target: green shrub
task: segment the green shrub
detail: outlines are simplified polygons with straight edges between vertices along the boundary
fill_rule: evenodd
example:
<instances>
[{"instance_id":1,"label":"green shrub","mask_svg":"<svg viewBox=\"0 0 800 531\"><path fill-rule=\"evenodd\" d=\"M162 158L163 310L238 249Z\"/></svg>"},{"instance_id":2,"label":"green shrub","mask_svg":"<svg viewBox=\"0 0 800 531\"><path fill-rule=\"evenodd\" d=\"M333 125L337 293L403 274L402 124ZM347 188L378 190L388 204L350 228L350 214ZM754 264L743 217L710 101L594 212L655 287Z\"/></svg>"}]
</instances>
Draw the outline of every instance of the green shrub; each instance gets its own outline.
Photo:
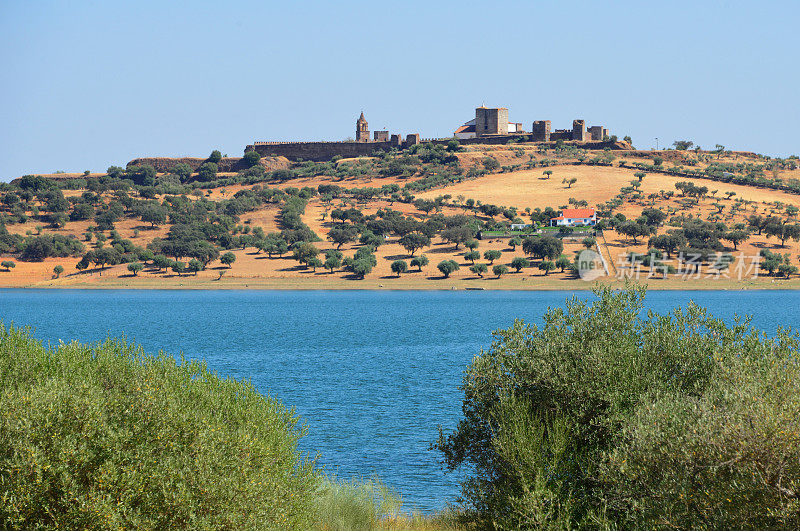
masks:
<instances>
[{"instance_id":1,"label":"green shrub","mask_svg":"<svg viewBox=\"0 0 800 531\"><path fill-rule=\"evenodd\" d=\"M463 493L474 522L480 528L551 528L606 527L639 528L796 529L800 524L797 499L800 492L800 367L798 338L780 331L772 340L740 320L729 327L694 304L665 316L643 313L644 288L631 288L619 293L598 287L599 300L592 304L574 299L545 315L543 326L530 326L518 320L511 328L496 332L492 348L475 358L464 377L464 416L454 433L441 434L437 444L449 466L472 465L475 473L464 485Z\"/></svg>"},{"instance_id":2,"label":"green shrub","mask_svg":"<svg viewBox=\"0 0 800 531\"><path fill-rule=\"evenodd\" d=\"M258 163L261 158L260 154L254 150L250 150L245 153L243 157L244 163L249 167L251 167Z\"/></svg>"},{"instance_id":3,"label":"green shrub","mask_svg":"<svg viewBox=\"0 0 800 531\"><path fill-rule=\"evenodd\" d=\"M258 393L249 383L219 378L199 362L176 361L168 355L148 356L141 349L116 339L90 346L74 343L45 348L24 330L0 327L0 526L4 528L140 528L163 529L186 528L309 528L318 481L311 462L297 451L297 442L304 432L295 415L276 400Z\"/></svg>"}]
</instances>

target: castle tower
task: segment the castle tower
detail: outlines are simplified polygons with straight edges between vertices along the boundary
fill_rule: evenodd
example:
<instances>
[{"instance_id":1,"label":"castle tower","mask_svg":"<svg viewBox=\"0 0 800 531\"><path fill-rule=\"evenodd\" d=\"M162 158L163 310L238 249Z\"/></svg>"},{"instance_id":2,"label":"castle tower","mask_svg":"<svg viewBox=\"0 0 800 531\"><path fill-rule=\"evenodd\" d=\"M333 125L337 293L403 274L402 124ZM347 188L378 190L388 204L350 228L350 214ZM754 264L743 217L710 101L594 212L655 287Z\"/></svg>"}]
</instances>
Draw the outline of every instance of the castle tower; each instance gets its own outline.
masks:
<instances>
[{"instance_id":1,"label":"castle tower","mask_svg":"<svg viewBox=\"0 0 800 531\"><path fill-rule=\"evenodd\" d=\"M488 108L481 106L476 109L475 128L476 136L503 134L508 134L508 108Z\"/></svg>"},{"instance_id":2,"label":"castle tower","mask_svg":"<svg viewBox=\"0 0 800 531\"><path fill-rule=\"evenodd\" d=\"M573 120L572 136L572 140L582 142L587 140L585 121L581 119Z\"/></svg>"},{"instance_id":3,"label":"castle tower","mask_svg":"<svg viewBox=\"0 0 800 531\"><path fill-rule=\"evenodd\" d=\"M542 120L540 121L534 121L532 128L532 140L535 142L550 142L551 126L551 122L548 120Z\"/></svg>"},{"instance_id":4,"label":"castle tower","mask_svg":"<svg viewBox=\"0 0 800 531\"><path fill-rule=\"evenodd\" d=\"M357 142L369 142L370 138L368 124L366 120L362 111L356 123L356 138L355 136Z\"/></svg>"}]
</instances>

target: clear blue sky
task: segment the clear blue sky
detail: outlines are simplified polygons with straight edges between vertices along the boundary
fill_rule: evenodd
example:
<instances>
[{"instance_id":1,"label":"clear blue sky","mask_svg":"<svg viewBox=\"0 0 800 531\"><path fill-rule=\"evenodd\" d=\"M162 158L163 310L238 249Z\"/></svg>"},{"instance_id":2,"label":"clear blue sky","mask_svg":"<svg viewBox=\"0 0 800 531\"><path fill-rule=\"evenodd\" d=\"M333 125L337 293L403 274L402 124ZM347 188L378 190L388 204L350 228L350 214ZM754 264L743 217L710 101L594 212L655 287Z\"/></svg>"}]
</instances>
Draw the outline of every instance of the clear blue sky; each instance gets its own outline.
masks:
<instances>
[{"instance_id":1,"label":"clear blue sky","mask_svg":"<svg viewBox=\"0 0 800 531\"><path fill-rule=\"evenodd\" d=\"M122 165L136 156L205 156L213 149L238 156L251 141L341 139L354 135L355 119L363 109L372 130L385 127L394 132L418 132L424 137L446 136L472 116L477 105L509 107L511 120L530 128L533 119L551 119L554 128L569 128L573 117L608 126L613 134L632 136L635 146L645 148L686 138L711 149L716 144L778 156L800 154L800 62L800 1L742 2L712 0L703 2L580 1L564 2L169 2L0 0L0 100L0 182L28 173L84 170L103 171L111 164Z\"/></svg>"}]
</instances>

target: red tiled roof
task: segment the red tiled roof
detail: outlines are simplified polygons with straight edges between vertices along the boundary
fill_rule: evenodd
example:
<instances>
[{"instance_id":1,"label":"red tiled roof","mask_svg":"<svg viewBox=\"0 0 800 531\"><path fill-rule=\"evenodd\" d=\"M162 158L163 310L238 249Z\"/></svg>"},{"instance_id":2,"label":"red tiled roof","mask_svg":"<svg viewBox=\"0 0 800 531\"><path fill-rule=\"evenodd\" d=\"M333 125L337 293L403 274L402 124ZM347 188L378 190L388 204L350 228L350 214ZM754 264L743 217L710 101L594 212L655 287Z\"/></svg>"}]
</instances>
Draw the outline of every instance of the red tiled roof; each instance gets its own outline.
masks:
<instances>
[{"instance_id":1,"label":"red tiled roof","mask_svg":"<svg viewBox=\"0 0 800 531\"><path fill-rule=\"evenodd\" d=\"M464 133L475 132L475 126L474 124L468 125L465 124L458 128L454 133Z\"/></svg>"},{"instance_id":2,"label":"red tiled roof","mask_svg":"<svg viewBox=\"0 0 800 531\"><path fill-rule=\"evenodd\" d=\"M590 208L584 209L563 209L561 218L568 218L566 219L575 218L592 218L595 214L595 210Z\"/></svg>"}]
</instances>

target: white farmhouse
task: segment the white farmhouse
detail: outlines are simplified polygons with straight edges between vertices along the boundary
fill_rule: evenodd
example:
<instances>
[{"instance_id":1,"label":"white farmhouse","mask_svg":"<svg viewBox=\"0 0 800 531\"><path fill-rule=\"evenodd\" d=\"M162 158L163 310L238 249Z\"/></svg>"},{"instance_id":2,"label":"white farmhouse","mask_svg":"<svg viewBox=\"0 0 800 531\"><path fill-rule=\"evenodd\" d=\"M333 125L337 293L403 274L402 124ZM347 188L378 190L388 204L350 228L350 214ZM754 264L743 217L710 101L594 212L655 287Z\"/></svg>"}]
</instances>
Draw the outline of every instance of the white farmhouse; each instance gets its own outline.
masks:
<instances>
[{"instance_id":1,"label":"white farmhouse","mask_svg":"<svg viewBox=\"0 0 800 531\"><path fill-rule=\"evenodd\" d=\"M584 209L564 209L561 216L551 218L551 226L592 226L596 224L597 220L596 211L590 208Z\"/></svg>"}]
</instances>

